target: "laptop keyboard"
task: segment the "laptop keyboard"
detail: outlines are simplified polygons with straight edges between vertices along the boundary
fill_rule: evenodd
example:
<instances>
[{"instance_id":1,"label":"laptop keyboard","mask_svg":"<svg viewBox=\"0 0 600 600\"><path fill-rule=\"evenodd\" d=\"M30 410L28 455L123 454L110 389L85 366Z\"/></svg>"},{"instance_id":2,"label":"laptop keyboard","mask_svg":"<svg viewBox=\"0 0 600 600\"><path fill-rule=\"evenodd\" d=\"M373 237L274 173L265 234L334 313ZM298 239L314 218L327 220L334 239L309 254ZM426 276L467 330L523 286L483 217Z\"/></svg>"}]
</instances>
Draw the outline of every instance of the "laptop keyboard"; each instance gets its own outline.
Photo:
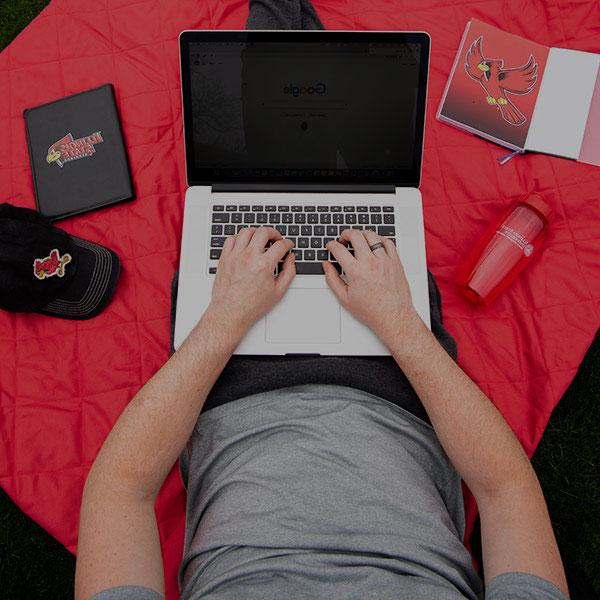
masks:
<instances>
[{"instance_id":1,"label":"laptop keyboard","mask_svg":"<svg viewBox=\"0 0 600 600\"><path fill-rule=\"evenodd\" d=\"M278 230L284 238L290 239L294 244L293 252L296 259L296 274L312 274L323 275L321 260L329 260L341 271L335 259L326 249L327 242L337 238L344 229L370 230L396 243L395 216L394 207L389 205L376 206L346 205L249 205L212 205L209 274L215 274L223 246L227 237L235 234L245 227L269 226Z\"/></svg>"}]
</instances>

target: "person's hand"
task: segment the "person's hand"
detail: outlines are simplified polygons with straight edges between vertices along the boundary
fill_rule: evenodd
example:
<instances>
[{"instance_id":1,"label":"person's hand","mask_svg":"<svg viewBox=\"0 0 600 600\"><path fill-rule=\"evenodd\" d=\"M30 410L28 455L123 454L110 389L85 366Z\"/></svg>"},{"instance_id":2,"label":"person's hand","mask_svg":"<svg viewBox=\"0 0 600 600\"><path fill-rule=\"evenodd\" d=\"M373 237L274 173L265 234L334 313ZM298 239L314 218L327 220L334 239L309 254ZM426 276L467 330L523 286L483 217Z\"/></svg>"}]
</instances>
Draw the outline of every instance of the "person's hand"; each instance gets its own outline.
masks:
<instances>
[{"instance_id":1,"label":"person's hand","mask_svg":"<svg viewBox=\"0 0 600 600\"><path fill-rule=\"evenodd\" d=\"M322 261L327 283L342 305L358 319L371 328L384 344L389 346L405 333L422 323L412 304L410 291L398 253L393 242L370 231L345 229L337 241L328 242L327 248L336 259L346 273L343 280L333 265L327 261ZM371 251L370 246L378 242L384 246ZM345 246L350 242L354 251L354 257Z\"/></svg>"},{"instance_id":2,"label":"person's hand","mask_svg":"<svg viewBox=\"0 0 600 600\"><path fill-rule=\"evenodd\" d=\"M212 300L206 312L218 319L222 326L233 328L232 333L240 339L252 325L281 299L289 287L295 275L294 254L290 252L293 246L292 241L283 239L279 232L269 226L258 228L244 228L236 235L227 238L223 247L212 291ZM275 277L274 272L278 264L289 251L279 275ZM267 242L274 242L270 247L266 248Z\"/></svg>"}]
</instances>

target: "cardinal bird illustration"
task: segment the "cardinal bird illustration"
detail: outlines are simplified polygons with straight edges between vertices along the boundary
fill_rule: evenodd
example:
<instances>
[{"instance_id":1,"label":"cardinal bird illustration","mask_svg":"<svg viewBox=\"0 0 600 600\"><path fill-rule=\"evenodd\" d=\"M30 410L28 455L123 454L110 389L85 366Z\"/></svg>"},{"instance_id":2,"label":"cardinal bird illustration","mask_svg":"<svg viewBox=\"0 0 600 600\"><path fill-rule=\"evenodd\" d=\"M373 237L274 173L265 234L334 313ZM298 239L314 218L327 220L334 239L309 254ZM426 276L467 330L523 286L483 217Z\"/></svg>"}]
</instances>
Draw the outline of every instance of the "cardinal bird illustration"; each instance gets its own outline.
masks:
<instances>
[{"instance_id":1,"label":"cardinal bird illustration","mask_svg":"<svg viewBox=\"0 0 600 600\"><path fill-rule=\"evenodd\" d=\"M486 93L488 104L497 108L505 122L518 127L527 121L526 117L522 113L507 96L507 93L522 95L531 92L537 80L538 64L531 53L527 63L519 67L504 69L504 59L491 59L484 56L482 41L483 36L479 36L471 45L466 55L465 69L470 77L480 83Z\"/></svg>"}]
</instances>

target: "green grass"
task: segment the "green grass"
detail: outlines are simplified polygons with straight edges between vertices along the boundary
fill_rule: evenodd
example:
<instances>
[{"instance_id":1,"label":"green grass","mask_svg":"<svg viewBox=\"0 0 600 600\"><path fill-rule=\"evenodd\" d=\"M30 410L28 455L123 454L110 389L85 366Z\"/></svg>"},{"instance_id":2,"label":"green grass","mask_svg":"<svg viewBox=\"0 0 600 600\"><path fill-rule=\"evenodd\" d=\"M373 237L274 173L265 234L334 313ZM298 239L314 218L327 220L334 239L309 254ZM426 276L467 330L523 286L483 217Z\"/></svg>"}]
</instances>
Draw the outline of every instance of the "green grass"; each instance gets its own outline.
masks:
<instances>
[{"instance_id":1,"label":"green grass","mask_svg":"<svg viewBox=\"0 0 600 600\"><path fill-rule=\"evenodd\" d=\"M67 600L73 597L75 557L58 542L19 510L0 488L0 598L8 600Z\"/></svg>"},{"instance_id":2,"label":"green grass","mask_svg":"<svg viewBox=\"0 0 600 600\"><path fill-rule=\"evenodd\" d=\"M600 484L600 340L597 336L581 365L576 377L554 412L543 437L533 458L533 464L539 477L547 499L552 520L563 559L571 575L572 588L577 581L589 584L589 589L583 591L582 599L591 600L600 596Z\"/></svg>"},{"instance_id":3,"label":"green grass","mask_svg":"<svg viewBox=\"0 0 600 600\"><path fill-rule=\"evenodd\" d=\"M588 352L573 383L552 416L546 432L534 457L533 462L545 492L560 548L567 570L573 600L593 600L600 597L600 475L599 467L600 455L600 344L597 339ZM12 600L67 600L72 597L75 558L61 545L24 515L0 489L0 597ZM0 0L0 49L4 48L39 12L48 2L42 0Z\"/></svg>"},{"instance_id":4,"label":"green grass","mask_svg":"<svg viewBox=\"0 0 600 600\"><path fill-rule=\"evenodd\" d=\"M0 0L0 50L7 46L29 23L48 4L48 0Z\"/></svg>"}]
</instances>

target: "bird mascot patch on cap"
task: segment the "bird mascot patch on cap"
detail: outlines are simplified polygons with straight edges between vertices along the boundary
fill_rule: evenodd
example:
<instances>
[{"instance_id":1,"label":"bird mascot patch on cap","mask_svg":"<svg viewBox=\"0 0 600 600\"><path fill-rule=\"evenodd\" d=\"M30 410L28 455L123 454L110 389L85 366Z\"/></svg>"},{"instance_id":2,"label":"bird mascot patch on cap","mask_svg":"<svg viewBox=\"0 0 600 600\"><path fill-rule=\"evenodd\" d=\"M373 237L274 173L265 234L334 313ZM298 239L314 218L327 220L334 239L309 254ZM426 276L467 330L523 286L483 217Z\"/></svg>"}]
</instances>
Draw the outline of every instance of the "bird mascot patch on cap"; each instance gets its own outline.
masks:
<instances>
[{"instance_id":1,"label":"bird mascot patch on cap","mask_svg":"<svg viewBox=\"0 0 600 600\"><path fill-rule=\"evenodd\" d=\"M53 249L47 257L41 258L36 258L34 261L34 274L37 279L41 280L56 275L59 277L63 277L65 273L65 266L72 261L71 256L67 253L63 254L61 258L59 249Z\"/></svg>"}]
</instances>

